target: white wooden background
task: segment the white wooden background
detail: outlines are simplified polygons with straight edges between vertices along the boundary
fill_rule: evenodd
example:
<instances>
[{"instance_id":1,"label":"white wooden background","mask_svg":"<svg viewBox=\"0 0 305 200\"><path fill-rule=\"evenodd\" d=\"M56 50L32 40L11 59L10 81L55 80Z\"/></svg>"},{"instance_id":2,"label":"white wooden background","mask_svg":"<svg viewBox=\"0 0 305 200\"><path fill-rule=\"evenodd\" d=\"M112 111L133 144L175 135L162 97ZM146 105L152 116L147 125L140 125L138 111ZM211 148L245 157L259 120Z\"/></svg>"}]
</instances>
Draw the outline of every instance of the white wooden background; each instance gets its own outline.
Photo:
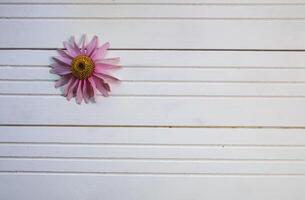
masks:
<instances>
[{"instance_id":1,"label":"white wooden background","mask_svg":"<svg viewBox=\"0 0 305 200\"><path fill-rule=\"evenodd\" d=\"M177 200L228 199L237 200L303 200L305 196L305 0L86 0L0 0L0 200L7 200ZM104 41L110 41L112 45L109 56L121 56L123 69L114 73L122 79L122 83L114 85L111 97L99 99L97 104L78 105L74 102L67 102L53 86L58 77L49 73L50 58L56 54L55 49L62 47L61 42L73 35L79 36L83 33L96 34Z\"/></svg>"}]
</instances>

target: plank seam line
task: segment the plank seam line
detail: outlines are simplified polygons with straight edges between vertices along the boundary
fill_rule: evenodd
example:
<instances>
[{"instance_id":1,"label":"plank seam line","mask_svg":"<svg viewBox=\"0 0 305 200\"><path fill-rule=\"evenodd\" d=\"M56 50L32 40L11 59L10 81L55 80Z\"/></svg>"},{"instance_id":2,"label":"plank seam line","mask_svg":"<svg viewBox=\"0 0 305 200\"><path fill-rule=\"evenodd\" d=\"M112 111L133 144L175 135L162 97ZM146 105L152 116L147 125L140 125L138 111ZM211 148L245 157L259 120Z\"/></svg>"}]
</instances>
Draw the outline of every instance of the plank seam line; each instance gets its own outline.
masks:
<instances>
[{"instance_id":1,"label":"plank seam line","mask_svg":"<svg viewBox=\"0 0 305 200\"><path fill-rule=\"evenodd\" d=\"M259 83L282 84L301 84L305 83L305 81L209 81L191 80L120 80L121 82L136 83L248 83L252 83L254 84ZM56 81L55 76L54 79L4 79L0 79L0 81L11 82L16 82L20 81L27 82L52 82ZM58 78L60 78L59 75Z\"/></svg>"},{"instance_id":2,"label":"plank seam line","mask_svg":"<svg viewBox=\"0 0 305 200\"><path fill-rule=\"evenodd\" d=\"M66 142L4 142L0 140L0 146L9 146L13 145L20 146L56 146L70 146L87 147L85 146L92 147L92 146L99 147L135 147L148 148L152 147L161 148L169 148L167 147L179 148L183 147L184 148L218 148L224 148L228 149L235 148L242 148L240 149L249 148L258 148L256 147L263 148L305 148L305 144L269 144L198 144L178 143L174 144L166 143L94 143Z\"/></svg>"},{"instance_id":3,"label":"plank seam line","mask_svg":"<svg viewBox=\"0 0 305 200\"><path fill-rule=\"evenodd\" d=\"M187 48L138 48L109 48L110 51L167 51L171 52L176 51L193 51L198 52L203 51L203 52L207 51L216 52L220 51L231 52L240 52L238 51L247 52L305 52L305 49L254 49L256 48L250 49L223 49L219 48L215 49L208 48L210 49L198 48L191 49ZM0 47L0 51L4 50L5 51L15 50L22 51L26 50L37 51L45 50L46 51L54 51L60 49L65 50L65 49L58 47L59 48L49 47L51 48L37 47L32 48L26 47Z\"/></svg>"},{"instance_id":4,"label":"plank seam line","mask_svg":"<svg viewBox=\"0 0 305 200\"><path fill-rule=\"evenodd\" d=\"M281 173L283 174L277 173L174 173L154 172L156 173L148 172L96 172L74 171L36 171L14 170L10 171L6 170L2 170L1 169L0 174L28 174L55 175L120 175L118 176L126 175L130 175L134 176L136 175L143 176L147 175L158 176L207 176L266 176L270 177L275 176L275 177L280 176L278 177L287 176L294 176L298 177L301 176L305 176L305 174L301 173Z\"/></svg>"},{"instance_id":5,"label":"plank seam line","mask_svg":"<svg viewBox=\"0 0 305 200\"><path fill-rule=\"evenodd\" d=\"M246 129L305 129L305 126L207 126L209 125L202 126L204 125L199 126L179 125L122 125L124 124L118 125L89 125L61 124L20 124L22 123L17 124L9 123L11 124L0 123L0 128L4 126L9 127L90 127L103 128L101 127L108 128L200 128L210 128L212 129L217 128Z\"/></svg>"},{"instance_id":6,"label":"plank seam line","mask_svg":"<svg viewBox=\"0 0 305 200\"><path fill-rule=\"evenodd\" d=\"M127 3L112 3L92 2L85 2L87 3L81 2L59 2L59 1L54 3L50 2L25 2L27 1L21 2L11 2L7 1L9 2L1 2L0 5L107 5L117 5L115 6L125 5L129 6L130 5L135 5L152 6L156 5L167 6L188 6L186 5L193 6L250 6L248 7L255 6L304 6L305 4L305 3L233 3L235 2L229 3L195 3L197 2L189 3L137 3L133 2Z\"/></svg>"},{"instance_id":7,"label":"plank seam line","mask_svg":"<svg viewBox=\"0 0 305 200\"><path fill-rule=\"evenodd\" d=\"M76 157L78 156L70 157L66 157L46 156L0 156L0 160L4 161L7 160L32 160L30 161L37 160L71 160L75 161L79 160L108 161L113 161L111 160L118 161L158 161L179 162L189 163L192 162L204 162L208 163L225 162L230 162L234 163L235 162L240 163L244 162L263 163L272 162L285 163L289 162L290 163L296 163L305 162L305 158L303 159L271 159L273 158L267 159L253 159L249 158L241 159L235 159L213 158L176 158L168 157L160 158L162 157L157 158L141 157L84 157Z\"/></svg>"},{"instance_id":8,"label":"plank seam line","mask_svg":"<svg viewBox=\"0 0 305 200\"><path fill-rule=\"evenodd\" d=\"M118 98L122 99L131 98L139 98L137 99L144 98L151 98L157 99L155 98L164 99L168 98L177 99L204 99L217 98L222 99L220 98L227 99L234 99L238 98L243 99L304 99L305 97L304 95L300 96L296 95L294 96L280 95L276 96L274 95L263 95L259 96L257 95L131 95L125 94L127 95L111 95L108 97L113 98ZM0 97L6 98L4 97L29 98L36 97L47 98L51 99L52 98L62 98L65 96L62 94L23 94L21 93L17 94L9 93L11 94L6 94L0 93ZM102 95L98 93L97 97L98 96L102 97Z\"/></svg>"},{"instance_id":9,"label":"plank seam line","mask_svg":"<svg viewBox=\"0 0 305 200\"><path fill-rule=\"evenodd\" d=\"M179 21L183 20L188 21L199 21L203 20L220 21L304 21L305 17L289 17L291 18L286 17L282 18L280 17L266 18L268 17L263 18L255 17L246 17L242 18L234 17L202 17L88 17L36 17L5 17L1 16L0 20L8 20L6 21L14 20L18 20L22 21L33 20L39 21L40 20L82 20L80 21L87 20L161 20L167 20L174 21L179 20Z\"/></svg>"},{"instance_id":10,"label":"plank seam line","mask_svg":"<svg viewBox=\"0 0 305 200\"><path fill-rule=\"evenodd\" d=\"M109 97L121 97L140 98L144 97L159 98L198 98L196 99L205 98L270 98L279 99L283 98L288 99L296 99L305 98L305 95L207 95L183 95L185 94L177 95L164 94L160 95L148 94L147 95L143 94L110 94ZM11 96L26 97L30 96L45 97L55 97L59 96L63 97L65 96L61 94L57 94L29 93L1 93L0 91L0 97L3 96ZM98 94L96 95L101 97L104 95Z\"/></svg>"},{"instance_id":11,"label":"plank seam line","mask_svg":"<svg viewBox=\"0 0 305 200\"><path fill-rule=\"evenodd\" d=\"M269 66L263 67L265 66L250 66L246 65L238 66L219 66L221 65L216 66L212 66L204 65L200 66L190 65L181 66L167 65L154 65L156 66L150 65L121 65L120 64L121 68L115 70L126 69L124 68L139 69L188 69L220 69L218 70L227 69L231 69L246 70L251 69L249 70L256 69L266 69L287 70L294 69L298 70L299 69L301 70L305 69L305 67L287 67ZM0 69L3 68L12 68L10 69L19 68L26 68L35 70L36 69L51 69L51 63L50 65L26 64L1 64L0 62Z\"/></svg>"}]
</instances>

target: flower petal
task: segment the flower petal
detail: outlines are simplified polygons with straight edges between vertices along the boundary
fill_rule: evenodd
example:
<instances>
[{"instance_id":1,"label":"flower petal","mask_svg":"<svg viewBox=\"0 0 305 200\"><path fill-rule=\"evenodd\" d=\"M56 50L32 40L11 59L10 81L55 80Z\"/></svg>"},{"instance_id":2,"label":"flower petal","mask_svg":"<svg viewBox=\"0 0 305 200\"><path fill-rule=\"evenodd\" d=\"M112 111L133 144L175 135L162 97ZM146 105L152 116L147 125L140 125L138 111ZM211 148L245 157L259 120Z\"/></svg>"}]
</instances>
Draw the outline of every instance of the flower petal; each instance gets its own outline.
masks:
<instances>
[{"instance_id":1,"label":"flower petal","mask_svg":"<svg viewBox=\"0 0 305 200\"><path fill-rule=\"evenodd\" d=\"M50 71L50 73L61 75L66 75L71 73L71 69L68 67L60 65L56 63L51 66L53 67Z\"/></svg>"},{"instance_id":2,"label":"flower petal","mask_svg":"<svg viewBox=\"0 0 305 200\"><path fill-rule=\"evenodd\" d=\"M102 79L104 78L109 79L116 81L120 81L120 80L110 75L102 73L96 73L96 71L93 75L98 77Z\"/></svg>"},{"instance_id":3,"label":"flower petal","mask_svg":"<svg viewBox=\"0 0 305 200\"><path fill-rule=\"evenodd\" d=\"M82 54L85 54L86 52L87 39L87 35L85 34L84 34L81 39L81 50L80 50Z\"/></svg>"},{"instance_id":4,"label":"flower petal","mask_svg":"<svg viewBox=\"0 0 305 200\"><path fill-rule=\"evenodd\" d=\"M53 57L55 60L56 61L60 63L66 64L66 65L70 66L70 65L72 61L72 59L66 57L56 56L58 57Z\"/></svg>"},{"instance_id":5,"label":"flower petal","mask_svg":"<svg viewBox=\"0 0 305 200\"><path fill-rule=\"evenodd\" d=\"M96 95L96 89L97 91L96 85L92 77L89 77L88 80L89 81L91 86L93 90L93 97L97 96Z\"/></svg>"},{"instance_id":6,"label":"flower petal","mask_svg":"<svg viewBox=\"0 0 305 200\"><path fill-rule=\"evenodd\" d=\"M72 39L72 47L74 51L77 55L80 55L81 53L80 48L77 44L75 40L75 38L73 35L71 41Z\"/></svg>"},{"instance_id":7,"label":"flower petal","mask_svg":"<svg viewBox=\"0 0 305 200\"><path fill-rule=\"evenodd\" d=\"M116 65L111 64L99 63L95 63L95 72L100 73L106 72L105 71L105 70L110 69L116 69L121 67Z\"/></svg>"},{"instance_id":8,"label":"flower petal","mask_svg":"<svg viewBox=\"0 0 305 200\"><path fill-rule=\"evenodd\" d=\"M71 85L73 85L75 78L76 77L72 76L71 77L68 82L67 85L64 90L64 96L67 96L70 89Z\"/></svg>"},{"instance_id":9,"label":"flower petal","mask_svg":"<svg viewBox=\"0 0 305 200\"><path fill-rule=\"evenodd\" d=\"M77 52L75 52L73 47L67 42L65 42L67 41L63 42L64 47L66 48L69 55L74 58L75 57L78 55Z\"/></svg>"},{"instance_id":10,"label":"flower petal","mask_svg":"<svg viewBox=\"0 0 305 200\"><path fill-rule=\"evenodd\" d=\"M83 100L82 89L82 84L83 80L80 80L78 86L77 87L77 91L76 95L77 103L80 104L81 104L82 100Z\"/></svg>"},{"instance_id":11,"label":"flower petal","mask_svg":"<svg viewBox=\"0 0 305 200\"><path fill-rule=\"evenodd\" d=\"M110 45L108 42L106 43L100 47L96 49L97 50L93 52L91 58L94 60L103 59L105 56L107 52L107 48L108 49Z\"/></svg>"},{"instance_id":12,"label":"flower petal","mask_svg":"<svg viewBox=\"0 0 305 200\"><path fill-rule=\"evenodd\" d=\"M74 95L74 91L75 91L79 81L78 79L75 79L74 82L69 89L67 96L67 99L68 101L71 100Z\"/></svg>"},{"instance_id":13,"label":"flower petal","mask_svg":"<svg viewBox=\"0 0 305 200\"><path fill-rule=\"evenodd\" d=\"M120 62L120 58L118 57L114 57L116 58L109 58L97 60L94 62L98 63L109 64L116 65Z\"/></svg>"},{"instance_id":14,"label":"flower petal","mask_svg":"<svg viewBox=\"0 0 305 200\"><path fill-rule=\"evenodd\" d=\"M67 76L63 76L58 80L57 80L55 84L55 88L56 88L66 85L69 81L71 77L70 75L65 75Z\"/></svg>"},{"instance_id":15,"label":"flower petal","mask_svg":"<svg viewBox=\"0 0 305 200\"><path fill-rule=\"evenodd\" d=\"M96 86L98 90L102 95L106 97L107 96L109 96L107 88L105 88L103 80L100 79L96 77L93 77L94 80L96 84Z\"/></svg>"},{"instance_id":16,"label":"flower petal","mask_svg":"<svg viewBox=\"0 0 305 200\"><path fill-rule=\"evenodd\" d=\"M93 38L87 46L86 49L87 49L86 54L86 55L91 56L91 55L95 50L97 48L98 42L98 38L99 37L95 36Z\"/></svg>"},{"instance_id":17,"label":"flower petal","mask_svg":"<svg viewBox=\"0 0 305 200\"><path fill-rule=\"evenodd\" d=\"M57 74L62 76L64 75L71 74L71 70L69 68L65 67L55 67L49 71L51 72L49 73Z\"/></svg>"},{"instance_id":18,"label":"flower petal","mask_svg":"<svg viewBox=\"0 0 305 200\"><path fill-rule=\"evenodd\" d=\"M90 101L91 100L94 102L95 101L94 90L91 84L87 78L88 83L87 81L87 93Z\"/></svg>"},{"instance_id":19,"label":"flower petal","mask_svg":"<svg viewBox=\"0 0 305 200\"><path fill-rule=\"evenodd\" d=\"M83 80L83 86L82 90L83 96L85 103L88 103L89 101L89 97L87 89L87 80Z\"/></svg>"},{"instance_id":20,"label":"flower petal","mask_svg":"<svg viewBox=\"0 0 305 200\"><path fill-rule=\"evenodd\" d=\"M73 57L70 56L66 51L61 49L57 49L57 53L58 52L60 56L67 58L70 58L72 61Z\"/></svg>"}]
</instances>

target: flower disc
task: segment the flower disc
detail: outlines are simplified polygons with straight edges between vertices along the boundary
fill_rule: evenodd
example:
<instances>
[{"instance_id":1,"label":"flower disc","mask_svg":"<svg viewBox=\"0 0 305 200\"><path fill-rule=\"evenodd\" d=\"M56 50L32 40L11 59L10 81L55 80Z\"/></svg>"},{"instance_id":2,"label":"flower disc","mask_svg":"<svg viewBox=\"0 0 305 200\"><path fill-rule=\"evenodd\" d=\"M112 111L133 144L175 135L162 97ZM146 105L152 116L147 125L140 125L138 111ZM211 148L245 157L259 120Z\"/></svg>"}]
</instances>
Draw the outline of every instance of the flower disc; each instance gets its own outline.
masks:
<instances>
[{"instance_id":1,"label":"flower disc","mask_svg":"<svg viewBox=\"0 0 305 200\"><path fill-rule=\"evenodd\" d=\"M72 60L71 67L72 74L77 78L81 80L82 80L86 79L90 77L94 71L94 69L95 65L93 61L90 57L83 55L79 55Z\"/></svg>"}]
</instances>

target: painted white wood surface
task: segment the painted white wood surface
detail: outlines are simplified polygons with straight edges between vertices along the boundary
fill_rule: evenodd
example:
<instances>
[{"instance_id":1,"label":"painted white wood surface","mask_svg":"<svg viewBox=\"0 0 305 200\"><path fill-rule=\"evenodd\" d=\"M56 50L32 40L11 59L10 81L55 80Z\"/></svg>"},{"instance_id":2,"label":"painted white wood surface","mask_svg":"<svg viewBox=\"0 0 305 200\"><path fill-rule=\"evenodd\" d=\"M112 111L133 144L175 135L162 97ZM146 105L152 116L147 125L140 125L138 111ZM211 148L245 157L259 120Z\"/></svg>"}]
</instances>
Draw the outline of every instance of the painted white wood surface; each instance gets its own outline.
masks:
<instances>
[{"instance_id":1,"label":"painted white wood surface","mask_svg":"<svg viewBox=\"0 0 305 200\"><path fill-rule=\"evenodd\" d=\"M304 199L305 167L305 38L304 20L305 0L257 0L253 1L237 0L162 0L88 0L0 0L0 24L2 28L0 34L0 199L9 200L54 200L91 200L98 199L125 200L175 199L179 200L200 199L299 200ZM67 102L59 90L53 87L56 76L49 73L51 58L61 46L61 42L72 35L80 36L84 32L99 35L103 41L110 41L112 45L108 57L121 56L123 68L112 73L121 78L121 83L114 85L110 98L99 98L97 104L78 105L73 101Z\"/></svg>"}]
</instances>

